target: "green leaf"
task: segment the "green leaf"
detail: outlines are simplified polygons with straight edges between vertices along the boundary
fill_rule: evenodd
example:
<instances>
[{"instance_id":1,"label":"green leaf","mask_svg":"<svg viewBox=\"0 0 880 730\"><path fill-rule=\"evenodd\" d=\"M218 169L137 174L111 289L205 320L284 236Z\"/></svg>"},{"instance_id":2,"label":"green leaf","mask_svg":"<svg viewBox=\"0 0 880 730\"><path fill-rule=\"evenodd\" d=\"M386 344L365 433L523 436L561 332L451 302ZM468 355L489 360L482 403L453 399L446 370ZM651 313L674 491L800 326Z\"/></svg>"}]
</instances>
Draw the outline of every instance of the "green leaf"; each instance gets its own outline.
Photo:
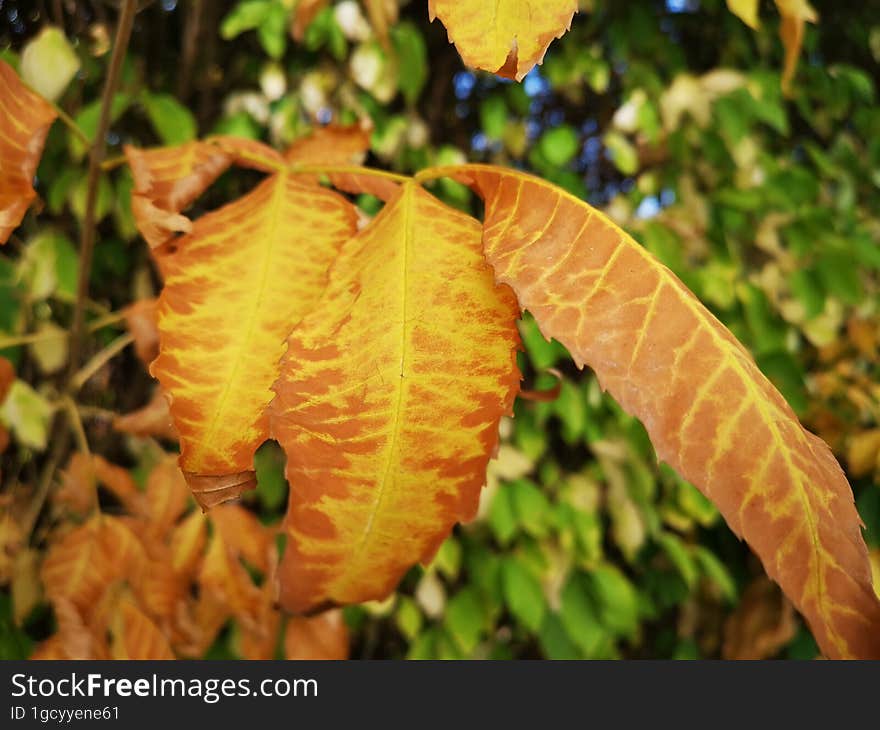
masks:
<instances>
[{"instance_id":1,"label":"green leaf","mask_svg":"<svg viewBox=\"0 0 880 730\"><path fill-rule=\"evenodd\" d=\"M177 145L195 139L197 132L197 126L193 114L170 94L157 94L146 92L141 99L150 122L163 144L168 145Z\"/></svg>"},{"instance_id":2,"label":"green leaf","mask_svg":"<svg viewBox=\"0 0 880 730\"><path fill-rule=\"evenodd\" d=\"M398 602L395 617L395 622L401 632L408 640L413 641L418 636L423 624L423 618L421 612L415 602L407 596L401 596Z\"/></svg>"},{"instance_id":3,"label":"green leaf","mask_svg":"<svg viewBox=\"0 0 880 730\"><path fill-rule=\"evenodd\" d=\"M504 134L507 124L509 112L503 97L497 94L488 97L480 104L480 117L482 129L487 138L493 141L497 141L501 140Z\"/></svg>"},{"instance_id":4,"label":"green leaf","mask_svg":"<svg viewBox=\"0 0 880 730\"><path fill-rule=\"evenodd\" d=\"M638 171L639 163L638 152L631 142L624 136L617 132L612 131L607 133L604 138L604 142L616 167L625 175L633 175Z\"/></svg>"},{"instance_id":5,"label":"green leaf","mask_svg":"<svg viewBox=\"0 0 880 730\"><path fill-rule=\"evenodd\" d=\"M37 451L44 451L47 445L48 431L53 411L48 401L23 380L15 380L12 385L4 402L0 407L0 423L10 429L20 444Z\"/></svg>"},{"instance_id":6,"label":"green leaf","mask_svg":"<svg viewBox=\"0 0 880 730\"><path fill-rule=\"evenodd\" d=\"M101 100L97 99L82 108L75 118L75 122L88 140L95 141L100 114ZM111 122L116 122L128 108L131 102L131 98L128 94L118 93L114 96L111 106ZM72 132L68 132L68 144L71 155L76 161L81 160L88 150L81 138Z\"/></svg>"},{"instance_id":7,"label":"green leaf","mask_svg":"<svg viewBox=\"0 0 880 730\"><path fill-rule=\"evenodd\" d=\"M476 646L485 630L486 616L477 591L472 588L465 588L452 597L447 603L445 620L446 626L459 648L466 654L470 654Z\"/></svg>"},{"instance_id":8,"label":"green leaf","mask_svg":"<svg viewBox=\"0 0 880 730\"><path fill-rule=\"evenodd\" d=\"M737 595L736 583L728 570L715 554L701 545L695 545L693 549L693 554L697 561L703 574L716 585L724 599L731 604L735 602Z\"/></svg>"},{"instance_id":9,"label":"green leaf","mask_svg":"<svg viewBox=\"0 0 880 730\"><path fill-rule=\"evenodd\" d=\"M637 633L639 624L639 607L636 589L626 576L615 566L607 564L594 569L589 575L590 582L597 601L600 620L613 633L626 638L633 639Z\"/></svg>"},{"instance_id":10,"label":"green leaf","mask_svg":"<svg viewBox=\"0 0 880 730\"><path fill-rule=\"evenodd\" d=\"M585 576L575 574L568 581L562 591L560 617L567 634L586 656L591 659L606 658L610 651L610 641L605 629L600 623L596 609L589 591L589 585Z\"/></svg>"},{"instance_id":11,"label":"green leaf","mask_svg":"<svg viewBox=\"0 0 880 730\"><path fill-rule=\"evenodd\" d=\"M551 513L550 503L544 493L533 483L526 479L518 479L509 484L505 489L509 492L511 503L519 525L529 534L535 537L542 537L547 534L549 520Z\"/></svg>"},{"instance_id":12,"label":"green leaf","mask_svg":"<svg viewBox=\"0 0 880 730\"><path fill-rule=\"evenodd\" d=\"M79 265L77 252L70 240L59 232L52 230L44 230L31 238L25 248L20 265L20 277L30 293L31 299L38 301L58 294L65 298L74 298L76 291Z\"/></svg>"},{"instance_id":13,"label":"green leaf","mask_svg":"<svg viewBox=\"0 0 880 730\"><path fill-rule=\"evenodd\" d=\"M562 125L546 131L541 137L538 143L538 149L548 163L553 166L560 167L566 165L577 155L580 145L578 135L574 128L568 125Z\"/></svg>"},{"instance_id":14,"label":"green leaf","mask_svg":"<svg viewBox=\"0 0 880 730\"><path fill-rule=\"evenodd\" d=\"M671 533L666 532L657 535L656 540L689 589L693 588L699 575L693 559L685 546L678 537Z\"/></svg>"},{"instance_id":15,"label":"green leaf","mask_svg":"<svg viewBox=\"0 0 880 730\"><path fill-rule=\"evenodd\" d=\"M289 13L284 6L274 1L270 7L269 11L257 30L258 39L266 52L273 59L280 59L285 53L287 42L287 33Z\"/></svg>"},{"instance_id":16,"label":"green leaf","mask_svg":"<svg viewBox=\"0 0 880 730\"><path fill-rule=\"evenodd\" d=\"M114 194L112 186L106 176L101 176L98 182L94 213L95 221L100 222L109 214L114 204ZM69 204L71 210L81 224L85 220L88 191L88 176L82 176L76 182L70 192Z\"/></svg>"},{"instance_id":17,"label":"green leaf","mask_svg":"<svg viewBox=\"0 0 880 730\"><path fill-rule=\"evenodd\" d=\"M417 101L428 78L428 67L427 50L421 33L414 24L408 21L403 21L391 29L391 38L398 58L398 86L407 104L412 105Z\"/></svg>"},{"instance_id":18,"label":"green leaf","mask_svg":"<svg viewBox=\"0 0 880 730\"><path fill-rule=\"evenodd\" d=\"M460 571L463 552L460 543L453 537L449 537L442 543L432 564L436 567L441 574L445 576L448 580L453 581L457 579Z\"/></svg>"},{"instance_id":19,"label":"green leaf","mask_svg":"<svg viewBox=\"0 0 880 730\"><path fill-rule=\"evenodd\" d=\"M279 511L285 503L288 493L288 486L284 474L285 459L282 451L275 442L266 442L256 452L254 458L254 465L257 483L256 493L259 500L267 510L274 513Z\"/></svg>"},{"instance_id":20,"label":"green leaf","mask_svg":"<svg viewBox=\"0 0 880 730\"><path fill-rule=\"evenodd\" d=\"M493 496L488 515L488 523L495 537L502 546L507 545L516 533L518 528L516 512L512 499L512 493L508 485L501 485Z\"/></svg>"},{"instance_id":21,"label":"green leaf","mask_svg":"<svg viewBox=\"0 0 880 730\"><path fill-rule=\"evenodd\" d=\"M792 293L796 296L803 306L806 317L810 319L822 313L825 306L825 293L820 281L814 272L808 269L800 268L790 274L788 282Z\"/></svg>"},{"instance_id":22,"label":"green leaf","mask_svg":"<svg viewBox=\"0 0 880 730\"><path fill-rule=\"evenodd\" d=\"M228 40L234 38L242 33L256 28L263 23L270 11L270 6L274 3L270 0L244 0L236 5L233 9L223 20L220 27L220 34L223 39Z\"/></svg>"},{"instance_id":23,"label":"green leaf","mask_svg":"<svg viewBox=\"0 0 880 730\"><path fill-rule=\"evenodd\" d=\"M502 585L505 603L513 616L532 632L537 632L542 624L546 607L542 587L536 577L515 557L509 557L502 562Z\"/></svg>"},{"instance_id":24,"label":"green leaf","mask_svg":"<svg viewBox=\"0 0 880 730\"><path fill-rule=\"evenodd\" d=\"M584 436L587 420L587 405L585 395L579 385L567 379L563 379L558 397L552 404L553 410L562 422L562 436L566 443L572 445L580 441Z\"/></svg>"},{"instance_id":25,"label":"green leaf","mask_svg":"<svg viewBox=\"0 0 880 730\"><path fill-rule=\"evenodd\" d=\"M40 33L27 44L22 52L20 64L20 75L27 84L44 97L53 102L59 98L80 68L80 61L61 29L46 25Z\"/></svg>"},{"instance_id":26,"label":"green leaf","mask_svg":"<svg viewBox=\"0 0 880 730\"><path fill-rule=\"evenodd\" d=\"M545 657L552 660L574 660L581 659L582 655L578 648L568 635L564 626L557 614L546 612L538 637Z\"/></svg>"}]
</instances>

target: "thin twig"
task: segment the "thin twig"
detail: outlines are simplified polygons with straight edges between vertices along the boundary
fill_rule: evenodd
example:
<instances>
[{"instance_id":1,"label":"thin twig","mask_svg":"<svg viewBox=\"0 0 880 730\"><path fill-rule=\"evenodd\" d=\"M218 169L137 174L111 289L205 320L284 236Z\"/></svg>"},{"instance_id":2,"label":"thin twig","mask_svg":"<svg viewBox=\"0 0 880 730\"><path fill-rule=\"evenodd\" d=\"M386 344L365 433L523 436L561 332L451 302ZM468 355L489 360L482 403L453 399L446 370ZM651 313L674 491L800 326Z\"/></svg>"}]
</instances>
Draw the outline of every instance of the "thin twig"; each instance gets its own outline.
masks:
<instances>
[{"instance_id":1,"label":"thin twig","mask_svg":"<svg viewBox=\"0 0 880 730\"><path fill-rule=\"evenodd\" d=\"M288 169L289 174L324 174L328 175L337 174L346 174L361 175L371 177L377 177L390 180L401 183L410 182L413 178L409 176L378 169L353 165L323 165L319 164L309 165L301 165L293 164Z\"/></svg>"},{"instance_id":2,"label":"thin twig","mask_svg":"<svg viewBox=\"0 0 880 730\"><path fill-rule=\"evenodd\" d=\"M79 450L86 455L90 455L91 453L88 442L78 408L76 403L69 395L65 395L61 401L68 416L70 426L76 440Z\"/></svg>"},{"instance_id":3,"label":"thin twig","mask_svg":"<svg viewBox=\"0 0 880 730\"><path fill-rule=\"evenodd\" d=\"M88 150L92 145L92 141L79 126L76 121L59 106L53 103L52 105L59 118L70 130L85 146Z\"/></svg>"},{"instance_id":4,"label":"thin twig","mask_svg":"<svg viewBox=\"0 0 880 730\"><path fill-rule=\"evenodd\" d=\"M95 212L99 179L106 149L106 139L111 117L112 102L118 86L122 64L131 34L137 6L136 0L125 0L118 22L112 54L102 95L99 119L94 143L90 152L85 214L81 232L79 277L71 331L68 367L68 381L71 385L78 371L84 331L84 319L95 240L96 228Z\"/></svg>"},{"instance_id":5,"label":"thin twig","mask_svg":"<svg viewBox=\"0 0 880 730\"><path fill-rule=\"evenodd\" d=\"M50 432L51 451L43 466L38 485L27 511L21 520L20 526L22 537L29 537L38 519L50 490L52 480L59 465L67 451L70 438L70 432L65 426L65 413L56 413Z\"/></svg>"},{"instance_id":6,"label":"thin twig","mask_svg":"<svg viewBox=\"0 0 880 730\"><path fill-rule=\"evenodd\" d=\"M76 392L102 367L126 347L134 341L134 337L129 332L117 338L109 345L100 351L95 355L71 378L70 385L70 391Z\"/></svg>"},{"instance_id":7,"label":"thin twig","mask_svg":"<svg viewBox=\"0 0 880 730\"><path fill-rule=\"evenodd\" d=\"M12 347L26 345L69 336L68 332L64 330L51 330L4 337L0 337L0 350ZM93 332L114 325L124 319L125 314L122 310L111 312L88 323L87 332Z\"/></svg>"},{"instance_id":8,"label":"thin twig","mask_svg":"<svg viewBox=\"0 0 880 730\"><path fill-rule=\"evenodd\" d=\"M127 158L123 155L122 155L103 161L101 167L102 171L110 171L127 163Z\"/></svg>"}]
</instances>

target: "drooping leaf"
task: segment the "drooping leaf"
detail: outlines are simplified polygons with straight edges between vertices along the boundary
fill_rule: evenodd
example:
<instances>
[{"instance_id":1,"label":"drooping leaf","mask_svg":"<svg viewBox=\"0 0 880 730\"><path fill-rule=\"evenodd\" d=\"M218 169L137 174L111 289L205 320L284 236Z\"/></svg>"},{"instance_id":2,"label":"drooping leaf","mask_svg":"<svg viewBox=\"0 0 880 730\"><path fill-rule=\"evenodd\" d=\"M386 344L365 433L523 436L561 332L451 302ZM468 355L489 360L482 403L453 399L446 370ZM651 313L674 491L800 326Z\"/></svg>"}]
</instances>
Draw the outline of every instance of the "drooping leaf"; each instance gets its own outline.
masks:
<instances>
[{"instance_id":1,"label":"drooping leaf","mask_svg":"<svg viewBox=\"0 0 880 730\"><path fill-rule=\"evenodd\" d=\"M159 350L158 316L157 309L157 299L142 299L131 304L123 310L124 319L127 327L134 340L134 350L143 363L149 367L158 354Z\"/></svg>"},{"instance_id":2,"label":"drooping leaf","mask_svg":"<svg viewBox=\"0 0 880 730\"><path fill-rule=\"evenodd\" d=\"M26 87L12 68L5 61L0 61L0 129L4 130L0 143L0 245L6 242L14 229L19 225L36 194L33 188L33 181L48 131L57 114L47 101Z\"/></svg>"},{"instance_id":3,"label":"drooping leaf","mask_svg":"<svg viewBox=\"0 0 880 730\"><path fill-rule=\"evenodd\" d=\"M676 277L601 213L540 179L510 170L469 164L460 168L456 177L471 184L486 201L483 247L499 281L513 287L522 308L531 311L545 336L565 344L577 364L593 367L601 383L627 411L643 420L659 456L714 501L735 533L745 538L808 621L823 651L830 657L880 657L880 605L873 591L867 554L849 484L826 444L803 428L784 399L760 371L751 355Z\"/></svg>"},{"instance_id":4,"label":"drooping leaf","mask_svg":"<svg viewBox=\"0 0 880 730\"><path fill-rule=\"evenodd\" d=\"M48 597L54 601L60 598L70 601L81 611L85 612L94 607L109 585L122 576L135 582L138 574L144 563L143 549L133 532L118 519L105 515L98 515L73 530L51 546L44 561L41 573Z\"/></svg>"},{"instance_id":5,"label":"drooping leaf","mask_svg":"<svg viewBox=\"0 0 880 730\"><path fill-rule=\"evenodd\" d=\"M129 146L123 148L133 176L132 211L138 228L151 247L157 247L168 241L177 232L190 232L193 223L180 212L190 204L228 167L231 161L230 156L217 146L202 142L191 142L177 147L142 150Z\"/></svg>"},{"instance_id":6,"label":"drooping leaf","mask_svg":"<svg viewBox=\"0 0 880 730\"><path fill-rule=\"evenodd\" d=\"M780 35L785 51L785 58L782 79L782 87L784 92L789 93L796 69L803 41L805 22L814 23L818 21L818 15L814 8L805 0L774 0L781 17L780 28Z\"/></svg>"},{"instance_id":7,"label":"drooping leaf","mask_svg":"<svg viewBox=\"0 0 880 730\"><path fill-rule=\"evenodd\" d=\"M266 412L287 335L303 315L313 307L324 286L328 269L338 249L356 230L356 213L352 205L330 190L303 183L282 171L268 178L247 195L196 220L190 234L155 252L166 280L159 302L160 353L150 369L170 398L170 408L181 442L181 467L203 508L233 498L253 485L253 454L268 435Z\"/></svg>"},{"instance_id":8,"label":"drooping leaf","mask_svg":"<svg viewBox=\"0 0 880 730\"><path fill-rule=\"evenodd\" d=\"M758 14L759 0L726 0L728 8L747 25L756 31L759 26Z\"/></svg>"},{"instance_id":9,"label":"drooping leaf","mask_svg":"<svg viewBox=\"0 0 880 730\"><path fill-rule=\"evenodd\" d=\"M110 626L111 640L111 653L113 659L136 660L166 660L175 658L166 638L160 630L131 599L121 599Z\"/></svg>"},{"instance_id":10,"label":"drooping leaf","mask_svg":"<svg viewBox=\"0 0 880 730\"><path fill-rule=\"evenodd\" d=\"M348 603L385 597L410 565L431 556L454 523L473 517L502 414L508 413L519 381L514 355L518 340L514 323L516 307L508 290L496 287L479 251L479 227L472 219L445 206L416 185L406 183L365 230L341 249L323 299L290 335L272 407L272 434L286 451L291 497L286 525L289 537L280 572L281 601L289 609L300 612L327 602Z\"/></svg>"},{"instance_id":11,"label":"drooping leaf","mask_svg":"<svg viewBox=\"0 0 880 730\"><path fill-rule=\"evenodd\" d=\"M499 0L494 2L455 0L429 0L429 14L431 21L438 17L446 28L451 42L455 44L463 60L467 65L519 81L537 64L541 63L548 47L553 40L560 37L569 29L573 15L577 10L577 0Z\"/></svg>"},{"instance_id":12,"label":"drooping leaf","mask_svg":"<svg viewBox=\"0 0 880 730\"><path fill-rule=\"evenodd\" d=\"M171 417L167 399L158 387L148 403L140 409L115 417L113 421L113 428L118 431L141 437L152 436L177 441L178 435Z\"/></svg>"}]
</instances>

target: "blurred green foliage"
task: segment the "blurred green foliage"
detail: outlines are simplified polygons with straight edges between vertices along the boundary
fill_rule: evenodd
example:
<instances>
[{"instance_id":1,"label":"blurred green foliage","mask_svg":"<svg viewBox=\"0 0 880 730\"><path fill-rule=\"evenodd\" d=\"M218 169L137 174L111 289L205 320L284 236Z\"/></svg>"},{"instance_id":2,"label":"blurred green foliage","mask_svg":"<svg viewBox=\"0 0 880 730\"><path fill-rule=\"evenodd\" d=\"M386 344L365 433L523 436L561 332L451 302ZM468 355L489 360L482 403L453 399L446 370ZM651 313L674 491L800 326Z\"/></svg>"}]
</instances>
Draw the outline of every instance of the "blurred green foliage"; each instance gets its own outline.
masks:
<instances>
[{"instance_id":1,"label":"blurred green foliage","mask_svg":"<svg viewBox=\"0 0 880 730\"><path fill-rule=\"evenodd\" d=\"M780 92L781 49L773 16L757 34L728 12L723 0L587 2L570 29L520 85L465 70L438 24L428 24L424 2L404 3L387 48L374 36L361 6L351 1L328 3L296 43L288 32L296 4L279 0L207 3L200 15L168 1L143 11L112 112L111 156L125 144L173 144L216 131L263 139L281 148L316 124L369 119L373 129L369 163L408 173L432 164L480 160L529 169L603 209L678 275L749 348L807 425L826 439L847 469L876 559L880 547L878 301L880 253L880 109L875 102L880 62L880 20L868 9L819 2L820 24L809 28L791 99ZM562 346L545 340L528 314L522 321L524 387L539 391L559 387L559 397L549 402L519 400L514 418L503 421L501 445L475 522L456 528L429 566L414 568L387 602L347 608L356 657L465 658L696 658L749 653L760 637L735 635L733 622L765 609L782 629L767 655L811 657L817 652L807 630L742 597L763 569L701 494L656 459L643 427L603 394L593 373L576 371ZM62 126L53 127L40 169L38 190L48 211L28 221L0 256L0 338L68 322L78 259L72 244L84 207L83 143ZM130 175L120 166L99 189L100 234L93 277L94 311L107 312L154 292L158 282L130 219ZM85 9L66 24L83 68L60 101L88 137L96 133L99 90L107 59L99 13ZM258 488L247 503L267 522L280 519L287 499L279 450L269 443L257 455ZM105 410L128 411L148 400L150 380L134 357L120 359L97 400ZM14 455L4 455L3 473L32 477L39 452L39 423L21 427ZM139 449L99 423L90 425L94 449L133 466ZM2 349L37 387L26 397L41 400L46 390L32 347ZM9 22L4 58L11 58L44 21L38 15ZM25 646L47 634L45 612L37 611L6 643ZM477 211L464 187L440 180L432 191L451 204ZM230 198L253 181L226 175L211 205ZM357 202L373 215L379 202L365 195ZM10 623L8 601L2 599L0 621ZM198 39L194 52L185 50L192 32Z\"/></svg>"}]
</instances>

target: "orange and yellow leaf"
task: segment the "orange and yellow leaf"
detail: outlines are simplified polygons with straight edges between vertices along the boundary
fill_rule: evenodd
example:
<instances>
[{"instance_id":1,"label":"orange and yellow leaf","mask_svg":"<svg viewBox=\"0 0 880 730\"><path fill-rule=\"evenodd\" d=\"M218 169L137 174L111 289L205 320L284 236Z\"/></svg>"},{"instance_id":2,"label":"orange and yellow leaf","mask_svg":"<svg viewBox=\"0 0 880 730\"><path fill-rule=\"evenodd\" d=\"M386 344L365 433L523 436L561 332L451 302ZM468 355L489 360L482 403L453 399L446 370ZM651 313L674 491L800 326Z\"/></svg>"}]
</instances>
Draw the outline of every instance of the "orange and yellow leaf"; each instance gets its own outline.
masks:
<instances>
[{"instance_id":1,"label":"orange and yellow leaf","mask_svg":"<svg viewBox=\"0 0 880 730\"><path fill-rule=\"evenodd\" d=\"M180 464L200 504L205 508L234 497L253 485L253 454L268 435L267 407L273 395L271 387L277 376L286 336L303 315L312 309L325 285L328 269L341 245L356 229L356 213L352 205L331 191L301 182L281 171L263 181L251 193L196 220L190 233L156 252L166 280L158 305L161 352L150 370L162 383L181 442Z\"/></svg>"},{"instance_id":2,"label":"orange and yellow leaf","mask_svg":"<svg viewBox=\"0 0 880 730\"><path fill-rule=\"evenodd\" d=\"M349 657L349 633L341 610L335 609L323 612L313 617L292 617L288 620L284 637L285 658L289 660L343 660Z\"/></svg>"},{"instance_id":3,"label":"orange and yellow leaf","mask_svg":"<svg viewBox=\"0 0 880 730\"><path fill-rule=\"evenodd\" d=\"M291 334L272 406L272 433L286 451L291 497L286 526L289 538L280 570L281 605L299 613L327 603L352 603L385 596L414 562L429 558L456 522L473 517L502 414L509 412L520 379L516 366L516 304L508 288L496 286L480 251L480 228L475 220L448 207L412 183L405 184L366 229L342 248L323 299Z\"/></svg>"},{"instance_id":4,"label":"orange and yellow leaf","mask_svg":"<svg viewBox=\"0 0 880 730\"><path fill-rule=\"evenodd\" d=\"M33 181L48 131L57 115L52 105L24 84L13 69L5 62L0 59L0 245L6 242L14 229L19 225L36 194L33 188Z\"/></svg>"},{"instance_id":5,"label":"orange and yellow leaf","mask_svg":"<svg viewBox=\"0 0 880 730\"><path fill-rule=\"evenodd\" d=\"M790 92L803 42L804 31L806 22L814 23L818 21L818 15L815 9L805 0L776 0L776 5L781 17L780 26L780 35L785 51L785 57L782 78L782 87L784 92Z\"/></svg>"},{"instance_id":6,"label":"orange and yellow leaf","mask_svg":"<svg viewBox=\"0 0 880 730\"><path fill-rule=\"evenodd\" d=\"M577 10L577 0L496 0L489 2L482 0L429 0L429 19L439 18L446 27L450 41L454 43L465 64L519 81L537 64L541 63L547 49L553 40L562 36L569 28L574 14Z\"/></svg>"},{"instance_id":7,"label":"orange and yellow leaf","mask_svg":"<svg viewBox=\"0 0 880 730\"><path fill-rule=\"evenodd\" d=\"M763 561L768 574L775 579L807 619L822 650L828 657L880 657L880 605L873 591L867 553L849 484L827 445L802 427L788 404L758 368L750 354L671 272L601 213L541 179L511 170L475 165L459 167L455 178L468 183L485 199L484 251L499 281L513 287L521 307L532 312L544 335L565 345L578 365L592 366L600 382L628 412L642 419L660 456L714 501L735 533L744 537Z\"/></svg>"}]
</instances>

